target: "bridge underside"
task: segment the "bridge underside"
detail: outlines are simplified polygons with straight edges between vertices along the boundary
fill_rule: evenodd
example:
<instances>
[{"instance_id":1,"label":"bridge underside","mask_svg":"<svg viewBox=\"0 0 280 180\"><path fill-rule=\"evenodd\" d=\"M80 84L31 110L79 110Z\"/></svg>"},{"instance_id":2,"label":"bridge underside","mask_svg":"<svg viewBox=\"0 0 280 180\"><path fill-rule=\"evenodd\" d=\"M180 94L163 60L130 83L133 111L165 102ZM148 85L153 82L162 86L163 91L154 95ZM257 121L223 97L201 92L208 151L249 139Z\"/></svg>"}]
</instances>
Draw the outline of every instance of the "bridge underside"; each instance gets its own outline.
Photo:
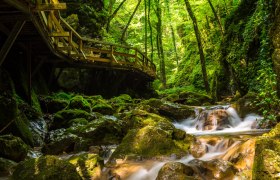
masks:
<instances>
[{"instance_id":1,"label":"bridge underside","mask_svg":"<svg viewBox=\"0 0 280 180\"><path fill-rule=\"evenodd\" d=\"M150 90L150 83L154 79L138 69L134 68L128 70L116 65L106 64L101 62L95 63L85 63L70 61L62 54L51 49L46 40L37 29L29 15L7 3L1 2L0 5L0 46L1 50L0 54L0 68L6 69L12 76L16 86L21 92L21 89L29 89L29 95L32 87L41 92L45 92L60 89L68 91L74 91L89 94L100 94L108 97L128 92L137 94L142 96Z\"/></svg>"}]
</instances>

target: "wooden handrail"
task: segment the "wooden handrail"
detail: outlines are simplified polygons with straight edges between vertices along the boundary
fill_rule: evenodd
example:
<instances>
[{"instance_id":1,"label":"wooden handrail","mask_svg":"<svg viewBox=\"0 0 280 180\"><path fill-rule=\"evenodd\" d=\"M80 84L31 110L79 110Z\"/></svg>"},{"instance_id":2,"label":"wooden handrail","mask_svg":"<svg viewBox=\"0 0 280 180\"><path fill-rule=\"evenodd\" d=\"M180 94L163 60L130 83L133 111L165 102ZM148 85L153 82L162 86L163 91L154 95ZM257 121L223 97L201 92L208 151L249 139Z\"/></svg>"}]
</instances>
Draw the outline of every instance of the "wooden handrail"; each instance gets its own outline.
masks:
<instances>
[{"instance_id":1,"label":"wooden handrail","mask_svg":"<svg viewBox=\"0 0 280 180\"><path fill-rule=\"evenodd\" d=\"M93 63L98 62L105 63L109 63L109 65L117 66L117 65L127 69L132 68L138 69L153 78L157 77L156 76L156 67L154 63L143 53L138 49L134 47L107 42L97 40L83 37L70 25L60 15L58 6L47 5L42 8L37 8L37 12L40 17L41 21L40 21L45 28L46 32L50 38L49 39L54 48L59 52L63 54L76 61L83 61L87 63ZM59 4L58 0L36 0L36 5L35 9L44 1L45 4Z\"/></svg>"}]
</instances>

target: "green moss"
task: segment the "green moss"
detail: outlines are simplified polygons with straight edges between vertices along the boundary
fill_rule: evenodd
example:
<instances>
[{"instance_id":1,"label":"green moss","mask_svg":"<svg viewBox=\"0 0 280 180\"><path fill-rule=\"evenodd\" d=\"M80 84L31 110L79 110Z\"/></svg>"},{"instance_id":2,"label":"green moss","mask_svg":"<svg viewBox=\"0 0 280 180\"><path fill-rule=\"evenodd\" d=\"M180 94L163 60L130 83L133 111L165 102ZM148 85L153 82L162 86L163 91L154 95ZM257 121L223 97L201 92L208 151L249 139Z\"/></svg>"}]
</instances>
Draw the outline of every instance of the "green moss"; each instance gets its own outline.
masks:
<instances>
[{"instance_id":1,"label":"green moss","mask_svg":"<svg viewBox=\"0 0 280 180\"><path fill-rule=\"evenodd\" d=\"M69 158L68 161L75 166L79 174L82 178L83 179L96 179L101 176L102 169L104 165L103 159L101 158L96 154L82 153L84 154L76 155L75 155Z\"/></svg>"},{"instance_id":2,"label":"green moss","mask_svg":"<svg viewBox=\"0 0 280 180\"><path fill-rule=\"evenodd\" d=\"M187 147L178 146L176 142L172 140L172 138L169 133L165 131L160 128L153 126L146 126L140 129L134 129L128 132L128 133L124 138L121 143L117 148L112 155L112 158L122 158L126 155L130 154L134 154L139 155L145 158L149 158L159 156L168 156L172 154L175 154L179 156L179 157L184 155L187 153L188 149L181 149Z\"/></svg>"},{"instance_id":3,"label":"green moss","mask_svg":"<svg viewBox=\"0 0 280 180\"><path fill-rule=\"evenodd\" d=\"M20 113L17 117L12 125L12 130L13 134L17 135L17 136L21 137L24 142L31 146L34 146L34 142L33 135L30 129L29 130L30 125L30 121L26 118L25 114L21 113Z\"/></svg>"},{"instance_id":4,"label":"green moss","mask_svg":"<svg viewBox=\"0 0 280 180\"><path fill-rule=\"evenodd\" d=\"M52 94L52 97L55 99L59 99L69 101L74 95L73 94L69 94L64 92L60 92Z\"/></svg>"},{"instance_id":5,"label":"green moss","mask_svg":"<svg viewBox=\"0 0 280 180\"><path fill-rule=\"evenodd\" d=\"M131 103L133 102L133 99L127 94L123 94L117 97L112 98L110 101L115 104L118 104Z\"/></svg>"},{"instance_id":6,"label":"green moss","mask_svg":"<svg viewBox=\"0 0 280 180\"><path fill-rule=\"evenodd\" d=\"M4 136L0 136L0 156L4 158L10 159L14 161L18 162L24 159L27 155L28 150L28 146L18 137L17 137L10 135L2 135Z\"/></svg>"},{"instance_id":7,"label":"green moss","mask_svg":"<svg viewBox=\"0 0 280 180\"><path fill-rule=\"evenodd\" d=\"M78 180L82 179L78 173L77 172L75 166L66 161L58 159L57 157L53 156L41 156L40 158L32 159L19 163L14 172L11 179L16 180L20 179L27 180L44 180L48 179L65 180Z\"/></svg>"},{"instance_id":8,"label":"green moss","mask_svg":"<svg viewBox=\"0 0 280 180\"><path fill-rule=\"evenodd\" d=\"M98 112L102 114L109 114L109 115L114 113L113 107L106 101L102 99L98 99L95 104L94 106L93 104L92 111L94 112Z\"/></svg>"},{"instance_id":9,"label":"green moss","mask_svg":"<svg viewBox=\"0 0 280 180\"><path fill-rule=\"evenodd\" d=\"M76 96L71 99L69 104L67 108L70 109L78 109L86 111L90 113L91 111L91 107L88 101L81 96Z\"/></svg>"},{"instance_id":10,"label":"green moss","mask_svg":"<svg viewBox=\"0 0 280 180\"><path fill-rule=\"evenodd\" d=\"M79 118L83 118L89 121L93 119L93 118L90 113L87 112L83 110L73 109L68 109L66 110L62 110L58 112L54 115L54 121L52 127L54 129L60 128L65 126L71 120Z\"/></svg>"},{"instance_id":11,"label":"green moss","mask_svg":"<svg viewBox=\"0 0 280 180\"><path fill-rule=\"evenodd\" d=\"M55 98L51 96L47 96L45 97L41 97L40 99L40 103L42 108L45 113L55 113L61 110L62 110L67 107L69 102L68 101L68 100L57 98Z\"/></svg>"}]
</instances>

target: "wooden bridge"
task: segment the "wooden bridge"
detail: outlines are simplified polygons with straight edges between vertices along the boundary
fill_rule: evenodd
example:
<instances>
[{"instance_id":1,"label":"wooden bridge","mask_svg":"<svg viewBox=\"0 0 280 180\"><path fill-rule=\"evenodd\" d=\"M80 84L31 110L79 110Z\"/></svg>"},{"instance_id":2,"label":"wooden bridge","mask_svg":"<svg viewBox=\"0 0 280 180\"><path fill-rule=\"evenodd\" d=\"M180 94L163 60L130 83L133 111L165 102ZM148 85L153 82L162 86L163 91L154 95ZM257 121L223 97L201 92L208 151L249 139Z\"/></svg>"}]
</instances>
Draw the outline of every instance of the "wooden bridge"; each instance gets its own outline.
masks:
<instances>
[{"instance_id":1,"label":"wooden bridge","mask_svg":"<svg viewBox=\"0 0 280 180\"><path fill-rule=\"evenodd\" d=\"M30 25L25 28L25 33L30 35L30 32L34 31L34 27L43 39L45 44L54 56L58 57L55 63L62 66L67 62L67 66L96 67L106 68L121 69L138 72L146 76L150 79L154 79L156 76L156 66L151 62L147 56L139 50L133 47L126 46L89 39L81 36L60 16L60 10L66 9L66 3L61 3L57 0L2 0L0 7L0 31L4 32L8 37L2 47L0 54L0 67L14 42L25 25L26 20L33 24L33 26ZM38 51L39 45L33 45L33 51Z\"/></svg>"}]
</instances>

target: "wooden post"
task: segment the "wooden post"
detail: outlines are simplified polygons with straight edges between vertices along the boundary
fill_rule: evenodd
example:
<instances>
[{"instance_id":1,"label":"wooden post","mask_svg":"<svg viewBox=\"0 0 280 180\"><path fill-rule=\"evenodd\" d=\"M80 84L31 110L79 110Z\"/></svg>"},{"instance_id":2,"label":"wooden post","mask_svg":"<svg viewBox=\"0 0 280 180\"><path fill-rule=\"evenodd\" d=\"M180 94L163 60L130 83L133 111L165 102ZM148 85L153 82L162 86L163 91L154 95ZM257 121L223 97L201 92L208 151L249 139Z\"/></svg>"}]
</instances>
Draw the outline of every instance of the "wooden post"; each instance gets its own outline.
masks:
<instances>
[{"instance_id":1,"label":"wooden post","mask_svg":"<svg viewBox=\"0 0 280 180\"><path fill-rule=\"evenodd\" d=\"M7 39L1 49L0 54L0 66L1 66L10 50L19 34L25 23L24 19L23 21L17 21Z\"/></svg>"}]
</instances>

